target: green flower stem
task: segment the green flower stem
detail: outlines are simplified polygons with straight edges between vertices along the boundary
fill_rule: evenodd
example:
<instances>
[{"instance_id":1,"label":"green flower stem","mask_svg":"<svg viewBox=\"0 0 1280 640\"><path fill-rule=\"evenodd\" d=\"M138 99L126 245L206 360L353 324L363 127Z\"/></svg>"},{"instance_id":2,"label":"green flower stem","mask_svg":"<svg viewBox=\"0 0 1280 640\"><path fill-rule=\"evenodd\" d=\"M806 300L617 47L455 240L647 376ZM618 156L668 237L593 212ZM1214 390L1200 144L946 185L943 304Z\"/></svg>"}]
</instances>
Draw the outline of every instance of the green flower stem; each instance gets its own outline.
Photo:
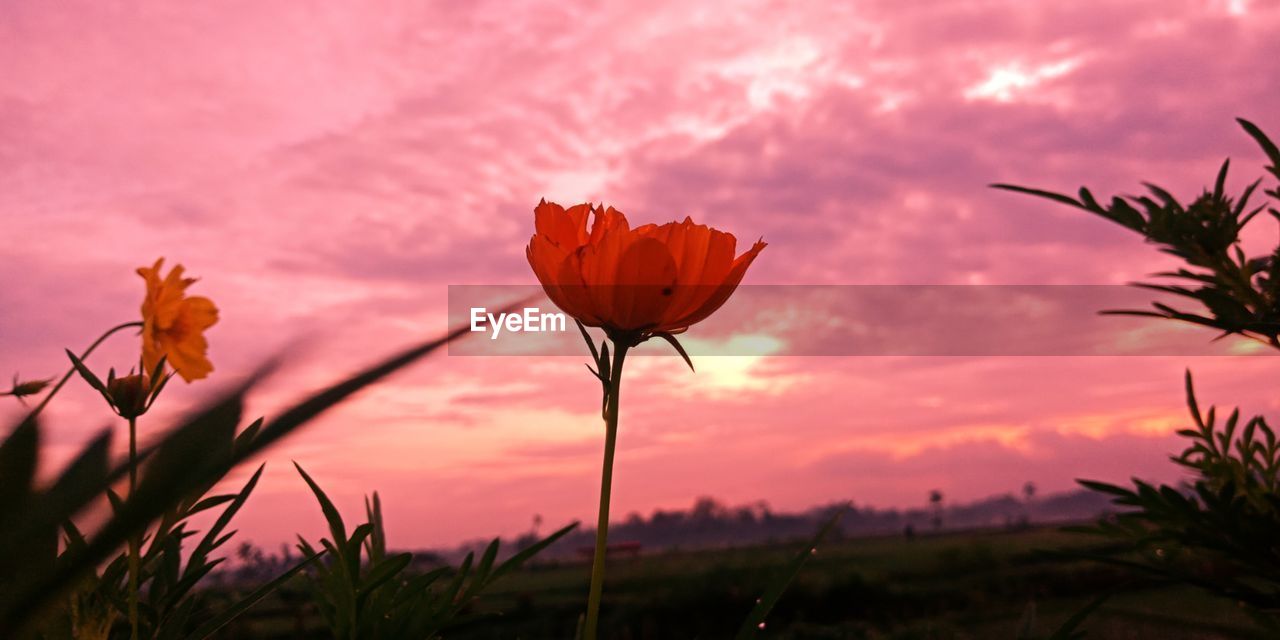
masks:
<instances>
[{"instance_id":1,"label":"green flower stem","mask_svg":"<svg viewBox=\"0 0 1280 640\"><path fill-rule=\"evenodd\" d=\"M128 543L128 612L131 631L131 640L138 640L138 624L139 578L141 543L141 533L130 536ZM136 491L137 481L137 431L136 426L137 418L132 416L128 418L129 428L129 498L133 498Z\"/></svg>"},{"instance_id":2,"label":"green flower stem","mask_svg":"<svg viewBox=\"0 0 1280 640\"><path fill-rule=\"evenodd\" d=\"M586 619L583 640L596 640L604 578L613 465L619 417L619 400L624 359L629 347L625 344L615 343L616 350L614 354L606 399L606 437L602 473L599 512Z\"/></svg>"},{"instance_id":3,"label":"green flower stem","mask_svg":"<svg viewBox=\"0 0 1280 640\"><path fill-rule=\"evenodd\" d=\"M107 331L96 340L79 356L82 361L86 359L102 342L115 333L128 328L135 327L141 328L144 324L139 321L135 321L122 324L112 328ZM54 387L29 414L32 417L40 413L70 378L76 370L73 366L64 375Z\"/></svg>"}]
</instances>

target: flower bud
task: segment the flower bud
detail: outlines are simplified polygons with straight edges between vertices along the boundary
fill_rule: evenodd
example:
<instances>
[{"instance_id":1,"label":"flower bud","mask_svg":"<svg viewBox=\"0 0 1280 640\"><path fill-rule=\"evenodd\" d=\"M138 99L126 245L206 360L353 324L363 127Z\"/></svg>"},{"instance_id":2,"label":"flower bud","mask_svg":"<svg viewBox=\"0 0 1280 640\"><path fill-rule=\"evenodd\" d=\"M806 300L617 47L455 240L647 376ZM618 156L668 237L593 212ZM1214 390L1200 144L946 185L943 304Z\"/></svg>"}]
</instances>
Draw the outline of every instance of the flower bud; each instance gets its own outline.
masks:
<instances>
[{"instance_id":1,"label":"flower bud","mask_svg":"<svg viewBox=\"0 0 1280 640\"><path fill-rule=\"evenodd\" d=\"M40 393L51 383L51 379L23 381L19 381L15 376L12 387L9 391L0 393L0 396L12 396L20 399L27 396L36 395Z\"/></svg>"},{"instance_id":2,"label":"flower bud","mask_svg":"<svg viewBox=\"0 0 1280 640\"><path fill-rule=\"evenodd\" d=\"M119 415L126 418L135 418L145 413L148 406L148 398L152 390L149 378L146 374L136 374L109 380L107 386L108 399L112 406Z\"/></svg>"}]
</instances>

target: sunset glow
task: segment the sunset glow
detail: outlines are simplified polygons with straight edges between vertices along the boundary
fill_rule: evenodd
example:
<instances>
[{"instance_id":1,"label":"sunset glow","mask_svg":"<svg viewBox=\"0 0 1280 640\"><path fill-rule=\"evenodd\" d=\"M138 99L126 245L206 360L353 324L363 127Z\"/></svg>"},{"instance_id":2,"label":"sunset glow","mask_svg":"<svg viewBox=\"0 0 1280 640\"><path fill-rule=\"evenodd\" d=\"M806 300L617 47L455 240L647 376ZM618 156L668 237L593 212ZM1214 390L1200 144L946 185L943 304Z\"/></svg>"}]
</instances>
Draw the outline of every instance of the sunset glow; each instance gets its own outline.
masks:
<instances>
[{"instance_id":1,"label":"sunset glow","mask_svg":"<svg viewBox=\"0 0 1280 640\"><path fill-rule=\"evenodd\" d=\"M309 2L115 3L17 1L0 5L0 60L7 61L0 97L0 376L53 377L103 327L134 320L146 289L134 270L163 256L201 278L191 291L217 302L218 320L204 333L215 370L195 385L173 380L164 403L139 421L143 442L213 390L230 388L274 356L284 364L252 397L251 414L267 416L333 377L449 329L448 285L537 285L525 255L538 200L613 204L638 225L692 219L736 234L740 254L762 237L766 242L743 285L1124 284L1175 264L1132 236L1080 213L987 188L994 181L1042 185L1068 192L1087 182L1103 193L1133 193L1149 178L1192 197L1226 157L1234 158L1232 187L1260 178L1261 154L1232 120L1239 115L1280 133L1280 86L1262 65L1280 56L1280 6L1239 1L1034 2L689 3L360 3L321 7ZM1076 478L1177 480L1175 431L1186 426L1181 379L1190 360L1203 402L1268 414L1280 410L1268 357L1077 356L793 356L777 328L795 321L788 308L757 309L758 334L722 336L709 321L679 338L706 351L749 344L759 355L694 357L695 374L676 356L630 359L613 495L615 517L690 505L700 496L795 510L842 499L881 507L924 506L932 488L959 502L1015 491L1031 480L1045 493L1071 489ZM410 548L523 532L537 513L548 525L594 519L601 443L599 384L584 368L582 357L435 355L342 406L266 455L267 472L236 523L242 536L272 548L325 524L289 460L301 462L343 510L360 511L365 493L380 491L393 545ZM63 462L111 418L92 390L78 384L48 409L53 464ZM127 371L139 347L132 336L115 339L90 359L93 365ZM1155 339L1208 343L1214 332L1168 328ZM18 403L1 403L6 422L21 414ZM1074 327L1050 325L1046 330L1068 341ZM1117 335L1136 325L1115 317Z\"/></svg>"}]
</instances>

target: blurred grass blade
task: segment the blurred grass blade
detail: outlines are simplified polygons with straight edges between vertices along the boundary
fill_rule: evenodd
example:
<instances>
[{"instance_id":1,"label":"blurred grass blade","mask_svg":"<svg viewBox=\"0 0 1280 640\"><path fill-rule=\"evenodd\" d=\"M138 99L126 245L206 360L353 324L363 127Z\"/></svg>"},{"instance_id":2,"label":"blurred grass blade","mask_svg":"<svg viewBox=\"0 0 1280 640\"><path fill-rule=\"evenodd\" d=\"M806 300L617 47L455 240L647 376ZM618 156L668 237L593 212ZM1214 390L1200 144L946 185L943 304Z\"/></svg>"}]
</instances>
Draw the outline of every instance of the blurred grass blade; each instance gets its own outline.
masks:
<instances>
[{"instance_id":1,"label":"blurred grass blade","mask_svg":"<svg viewBox=\"0 0 1280 640\"><path fill-rule=\"evenodd\" d=\"M263 427L256 438L246 446L241 458L246 458L259 452L297 428L360 390L421 359L458 338L470 333L470 324L457 327L444 336L405 350L342 381L326 388L288 409ZM498 313L510 312L522 306L536 296L531 296L501 308Z\"/></svg>"},{"instance_id":2,"label":"blurred grass blade","mask_svg":"<svg viewBox=\"0 0 1280 640\"><path fill-rule=\"evenodd\" d=\"M274 591L311 563L323 555L325 551L320 551L308 557L278 577L255 590L215 617L202 625L188 636L188 640L204 640L210 637L220 629L263 599Z\"/></svg>"},{"instance_id":3,"label":"blurred grass blade","mask_svg":"<svg viewBox=\"0 0 1280 640\"><path fill-rule=\"evenodd\" d=\"M40 438L40 426L34 415L28 415L13 430L0 446L0 577L0 615L11 607L13 602L19 598L27 581L33 579L29 574L42 568L14 532L20 531L27 535L41 533L28 527L25 516L32 502Z\"/></svg>"},{"instance_id":4,"label":"blurred grass blade","mask_svg":"<svg viewBox=\"0 0 1280 640\"><path fill-rule=\"evenodd\" d=\"M242 415L245 393L275 368L275 361L267 363L231 392L213 402L167 434L159 444L144 451L140 457L147 461L137 492L116 506L115 513L85 545L66 551L53 571L26 572L21 583L6 578L0 597L0 638L14 637L30 627L49 605L83 576L101 564L127 540L199 490L214 485L241 462L257 454L354 393L403 368L469 332L469 325L463 325L436 339L411 348L304 399L258 430L256 425L247 430L250 440L236 438L235 431ZM56 527L86 506L94 497L109 492L111 483L127 474L128 464L119 464L102 478L85 477L68 485L57 513L46 503L39 510L23 509L11 516L18 525L0 529L0 541L11 539L56 541ZM0 548L0 564L9 562L24 547L10 545ZM101 438L81 457L87 461L98 459L97 450L107 441ZM6 438L5 446L22 447L22 438L29 438L30 431L14 432L20 439ZM524 299L504 308L504 313L524 304ZM43 496L35 494L32 502L42 502ZM48 520L55 524L41 530ZM95 466L86 462L84 470Z\"/></svg>"},{"instance_id":5,"label":"blurred grass blade","mask_svg":"<svg viewBox=\"0 0 1280 640\"><path fill-rule=\"evenodd\" d=\"M119 549L130 536L140 532L170 509L208 478L218 479L234 466L228 455L217 455L228 446L217 442L218 436L229 437L240 417L244 392L261 377L255 374L246 382L173 430L145 455L151 462L139 484L137 492L126 501L114 503L115 513L83 547L69 550L63 554L55 572L32 579L11 602L0 603L0 637L11 637L28 624L69 587ZM87 478L83 481L72 481L67 473L53 487L68 486L58 514L49 503L28 516L33 520L5 534L33 537L41 535L38 529L43 520L55 520L59 525L97 496L106 493L110 498L110 484L127 473L128 463L120 463L103 478ZM87 461L98 457L94 450L101 448L105 456L106 434L95 441L81 458ZM57 495L52 489L47 495Z\"/></svg>"},{"instance_id":6,"label":"blurred grass blade","mask_svg":"<svg viewBox=\"0 0 1280 640\"><path fill-rule=\"evenodd\" d=\"M783 572L778 575L761 596L735 636L739 640L747 640L755 637L764 626L766 617L781 598L785 591L812 555L816 552L817 546L836 525L849 506L845 505L837 510L832 516L819 530L812 540L792 559Z\"/></svg>"},{"instance_id":7,"label":"blurred grass blade","mask_svg":"<svg viewBox=\"0 0 1280 640\"><path fill-rule=\"evenodd\" d=\"M0 446L0 523L4 522L5 516L14 512L27 501L32 492L38 457L40 434L38 422L35 417L29 417L17 425Z\"/></svg>"},{"instance_id":8,"label":"blurred grass blade","mask_svg":"<svg viewBox=\"0 0 1280 640\"><path fill-rule=\"evenodd\" d=\"M64 524L87 503L101 494L101 488L108 478L110 437L112 432L104 430L90 442L74 460L67 465L52 486L41 495L39 507L28 518L25 524L43 529L48 526L58 526Z\"/></svg>"},{"instance_id":9,"label":"blurred grass blade","mask_svg":"<svg viewBox=\"0 0 1280 640\"><path fill-rule=\"evenodd\" d=\"M19 622L6 622L11 616L20 620L40 610L27 603L30 595L51 579L63 562L57 555L58 528L67 523L93 498L101 495L105 483L109 438L109 433L100 434L70 463L49 490L34 493L30 477L24 483L21 478L28 468L33 472L38 459L39 427L35 418L29 414L0 449L4 459L3 475L6 482L12 480L23 492L15 495L16 501L7 503L0 519L0 596L0 637L10 637L5 634ZM31 454L31 460L18 460L17 456Z\"/></svg>"}]
</instances>

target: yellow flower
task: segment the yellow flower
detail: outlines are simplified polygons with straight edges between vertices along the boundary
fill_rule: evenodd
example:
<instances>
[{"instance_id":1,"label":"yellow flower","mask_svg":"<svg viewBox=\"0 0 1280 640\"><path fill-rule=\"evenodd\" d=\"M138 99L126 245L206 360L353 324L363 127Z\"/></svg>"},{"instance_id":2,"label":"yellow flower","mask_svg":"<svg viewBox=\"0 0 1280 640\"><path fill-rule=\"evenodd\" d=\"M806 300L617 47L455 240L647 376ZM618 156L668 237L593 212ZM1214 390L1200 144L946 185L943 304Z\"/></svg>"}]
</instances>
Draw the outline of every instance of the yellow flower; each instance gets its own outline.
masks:
<instances>
[{"instance_id":1,"label":"yellow flower","mask_svg":"<svg viewBox=\"0 0 1280 640\"><path fill-rule=\"evenodd\" d=\"M164 259L160 258L151 268L141 267L136 271L146 281L146 295L141 308L144 324L142 332L143 366L147 372L154 372L162 357L187 383L205 377L214 369L207 356L207 342L202 333L218 321L218 310L207 297L186 297L185 290L197 280L183 277L184 268L178 264L163 279L160 274Z\"/></svg>"}]
</instances>

